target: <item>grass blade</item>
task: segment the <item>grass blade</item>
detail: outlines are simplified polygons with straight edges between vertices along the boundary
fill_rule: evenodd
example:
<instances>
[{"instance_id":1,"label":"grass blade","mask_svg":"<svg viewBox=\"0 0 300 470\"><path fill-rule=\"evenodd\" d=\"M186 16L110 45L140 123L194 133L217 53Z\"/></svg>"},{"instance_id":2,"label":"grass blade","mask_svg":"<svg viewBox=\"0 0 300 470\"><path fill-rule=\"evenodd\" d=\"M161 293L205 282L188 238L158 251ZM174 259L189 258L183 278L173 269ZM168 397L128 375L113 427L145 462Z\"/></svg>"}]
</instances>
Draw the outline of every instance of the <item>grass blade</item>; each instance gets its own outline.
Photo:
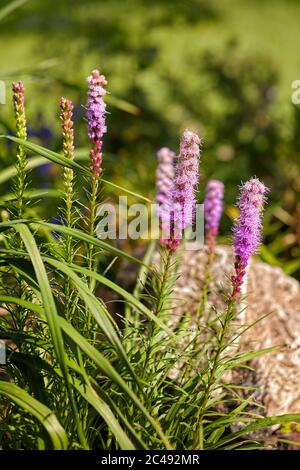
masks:
<instances>
[{"instance_id":1,"label":"grass blade","mask_svg":"<svg viewBox=\"0 0 300 470\"><path fill-rule=\"evenodd\" d=\"M54 152L30 141L17 138L17 137L5 135L1 135L0 137L8 139L18 144L23 146L29 150L41 156L46 158L54 163L64 167L70 168L83 174L90 177L90 172L88 168L83 166L79 164L75 161L71 160L56 152ZM151 203L152 201L144 196L120 186L113 183L103 178L100 179L103 183L128 194L135 197ZM4 180L0 173L0 182ZM27 169L31 168L27 164ZM7 174L11 174L12 168L9 173ZM4 177L7 178L7 175Z\"/></svg>"},{"instance_id":2,"label":"grass blade","mask_svg":"<svg viewBox=\"0 0 300 470\"><path fill-rule=\"evenodd\" d=\"M53 445L53 450L66 450L68 446L68 441L66 433L60 424L53 412L47 407L31 396L25 391L20 388L16 385L12 383L0 381L0 393L8 397L12 401L31 414L42 424L49 435Z\"/></svg>"},{"instance_id":3,"label":"grass blade","mask_svg":"<svg viewBox=\"0 0 300 470\"><path fill-rule=\"evenodd\" d=\"M9 3L0 9L0 21L4 19L4 18L27 2L29 0L16 0L9 2Z\"/></svg>"}]
</instances>

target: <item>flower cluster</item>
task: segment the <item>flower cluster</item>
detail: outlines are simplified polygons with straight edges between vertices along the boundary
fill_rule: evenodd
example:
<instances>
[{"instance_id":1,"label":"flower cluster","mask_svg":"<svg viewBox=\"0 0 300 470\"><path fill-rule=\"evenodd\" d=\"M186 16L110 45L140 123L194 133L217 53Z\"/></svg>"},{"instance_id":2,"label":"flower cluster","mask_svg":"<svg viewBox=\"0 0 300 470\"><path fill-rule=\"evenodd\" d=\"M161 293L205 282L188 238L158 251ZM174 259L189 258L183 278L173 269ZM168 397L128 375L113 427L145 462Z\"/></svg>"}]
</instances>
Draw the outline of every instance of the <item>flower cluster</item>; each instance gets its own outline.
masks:
<instances>
[{"instance_id":1,"label":"flower cluster","mask_svg":"<svg viewBox=\"0 0 300 470\"><path fill-rule=\"evenodd\" d=\"M157 153L158 164L156 172L156 188L157 186L156 199L157 203L161 206L166 206L169 204L171 191L172 191L174 183L174 173L175 175L174 166L174 160L176 155L173 151L166 147L162 147Z\"/></svg>"},{"instance_id":2,"label":"flower cluster","mask_svg":"<svg viewBox=\"0 0 300 470\"><path fill-rule=\"evenodd\" d=\"M73 115L73 105L72 101L62 97L60 103L60 118L62 123L63 143L63 148L64 156L69 159L74 161L74 133L72 117ZM67 167L64 167L64 184L65 190L66 212L66 223L69 227L72 225L72 211L73 189L73 181L74 177L73 170Z\"/></svg>"},{"instance_id":3,"label":"flower cluster","mask_svg":"<svg viewBox=\"0 0 300 470\"><path fill-rule=\"evenodd\" d=\"M210 180L206 187L206 194L204 202L205 225L206 237L207 243L209 250L213 251L216 241L216 237L218 233L220 221L222 215L223 209L224 185L221 181L217 180Z\"/></svg>"},{"instance_id":4,"label":"flower cluster","mask_svg":"<svg viewBox=\"0 0 300 470\"><path fill-rule=\"evenodd\" d=\"M60 103L60 118L62 123L63 139L63 146L64 156L72 160L74 159L74 134L72 117L73 115L73 105L72 101L62 97Z\"/></svg>"},{"instance_id":5,"label":"flower cluster","mask_svg":"<svg viewBox=\"0 0 300 470\"><path fill-rule=\"evenodd\" d=\"M233 227L234 239L235 263L235 275L232 276L232 286L233 288L231 296L234 301L236 299L241 289L249 260L251 256L257 252L261 240L262 220L262 212L268 190L262 182L256 178L252 178L241 187L237 203L240 213Z\"/></svg>"},{"instance_id":6,"label":"flower cluster","mask_svg":"<svg viewBox=\"0 0 300 470\"><path fill-rule=\"evenodd\" d=\"M156 172L156 200L158 205L157 208L157 214L161 231L162 231L161 240L163 242L169 238L170 222L170 210L171 194L174 183L174 176L175 172L174 167L174 162L176 155L173 151L166 147L162 147L157 153L158 164Z\"/></svg>"},{"instance_id":7,"label":"flower cluster","mask_svg":"<svg viewBox=\"0 0 300 470\"><path fill-rule=\"evenodd\" d=\"M194 133L186 129L182 136L180 144L180 150L177 167L174 175L173 161L175 154L169 150L165 149L161 150L159 156L159 167L157 173L157 185L158 189L157 200L160 205L158 211L159 215L162 220L162 226L163 230L161 242L174 252L179 245L182 237L182 231L187 227L192 224L195 212L196 202L195 188L198 182L199 173L198 171L200 151L199 147L200 143L199 137Z\"/></svg>"},{"instance_id":8,"label":"flower cluster","mask_svg":"<svg viewBox=\"0 0 300 470\"><path fill-rule=\"evenodd\" d=\"M198 183L199 175L200 139L196 134L188 130L185 130L181 138L179 159L174 182L173 194L172 195L174 207L174 226L175 232L184 230L188 226L192 224L196 205L196 186Z\"/></svg>"},{"instance_id":9,"label":"flower cluster","mask_svg":"<svg viewBox=\"0 0 300 470\"><path fill-rule=\"evenodd\" d=\"M106 106L103 97L107 92L104 87L108 83L103 75L101 75L98 70L94 70L88 78L89 87L88 92L87 110L88 130L89 138L92 145L90 152L91 162L89 166L94 178L98 178L102 171L101 165L102 163L102 142L103 136L107 131L105 122Z\"/></svg>"},{"instance_id":10,"label":"flower cluster","mask_svg":"<svg viewBox=\"0 0 300 470\"><path fill-rule=\"evenodd\" d=\"M16 120L16 124L17 136L22 139L27 139L26 122L25 111L24 100L25 102L24 93L24 85L22 81L14 82L12 84L13 98L13 102Z\"/></svg>"}]
</instances>

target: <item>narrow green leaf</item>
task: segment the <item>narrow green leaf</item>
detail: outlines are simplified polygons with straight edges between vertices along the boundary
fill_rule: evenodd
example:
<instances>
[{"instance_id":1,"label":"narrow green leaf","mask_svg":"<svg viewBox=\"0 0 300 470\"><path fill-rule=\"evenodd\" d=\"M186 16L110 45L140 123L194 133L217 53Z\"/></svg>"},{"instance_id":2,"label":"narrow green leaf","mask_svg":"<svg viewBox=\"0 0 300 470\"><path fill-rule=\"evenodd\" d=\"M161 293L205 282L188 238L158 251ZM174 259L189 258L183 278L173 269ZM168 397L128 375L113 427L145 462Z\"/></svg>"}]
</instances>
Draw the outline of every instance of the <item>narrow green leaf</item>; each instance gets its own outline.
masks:
<instances>
[{"instance_id":1,"label":"narrow green leaf","mask_svg":"<svg viewBox=\"0 0 300 470\"><path fill-rule=\"evenodd\" d=\"M0 137L8 139L44 157L56 164L76 170L87 176L91 176L89 169L79 164L75 161L69 159L58 153L45 148L37 144L35 144L27 140L17 138L17 137L5 135L0 135ZM151 203L152 201L144 196L120 186L105 179L101 177L101 182L128 194L135 197ZM0 174L0 182L4 181L3 180L3 175ZM27 164L27 169L31 168Z\"/></svg>"},{"instance_id":2,"label":"narrow green leaf","mask_svg":"<svg viewBox=\"0 0 300 470\"><path fill-rule=\"evenodd\" d=\"M16 0L9 2L9 3L0 9L0 21L4 19L4 18L27 2L29 0Z\"/></svg>"},{"instance_id":3,"label":"narrow green leaf","mask_svg":"<svg viewBox=\"0 0 300 470\"><path fill-rule=\"evenodd\" d=\"M0 184L4 183L4 182L9 180L14 177L17 173L17 170L15 164L4 169L0 172ZM28 170L36 168L45 164L49 163L48 159L47 159L43 157L33 157L27 160L26 170Z\"/></svg>"},{"instance_id":4,"label":"narrow green leaf","mask_svg":"<svg viewBox=\"0 0 300 470\"><path fill-rule=\"evenodd\" d=\"M221 439L218 443L216 447L220 447L229 442L243 436L248 433L271 426L278 424L293 422L300 422L300 414L287 414L285 415L268 417L260 419L246 426L240 431L235 432L228 435Z\"/></svg>"},{"instance_id":5,"label":"narrow green leaf","mask_svg":"<svg viewBox=\"0 0 300 470\"><path fill-rule=\"evenodd\" d=\"M300 269L300 259L295 259L293 260L288 262L284 264L283 269L285 273L289 275L293 275L294 273Z\"/></svg>"},{"instance_id":6,"label":"narrow green leaf","mask_svg":"<svg viewBox=\"0 0 300 470\"><path fill-rule=\"evenodd\" d=\"M62 195L62 191L54 189L41 189L39 190L30 190L24 191L24 193L23 198L29 200L42 198L60 198ZM4 205L8 202L12 202L16 200L16 195L13 193L9 193L0 197L0 205Z\"/></svg>"},{"instance_id":7,"label":"narrow green leaf","mask_svg":"<svg viewBox=\"0 0 300 470\"><path fill-rule=\"evenodd\" d=\"M101 248L104 252L111 253L116 256L125 258L132 262L136 264L144 265L144 263L140 260L115 247L114 246L95 237L89 235L78 229L70 228L63 225L53 224L41 220L27 219L20 219L18 220L11 220L3 222L0 222L0 232L7 229L14 227L19 223L26 224L31 224L29 225L36 229L39 226L45 227L50 231L60 232L73 237L78 240L80 240L98 247ZM150 266L145 265L149 269L151 269Z\"/></svg>"},{"instance_id":8,"label":"narrow green leaf","mask_svg":"<svg viewBox=\"0 0 300 470\"><path fill-rule=\"evenodd\" d=\"M277 266L281 266L281 263L279 259L277 259L265 245L261 245L260 248L260 253L262 260L272 265Z\"/></svg>"},{"instance_id":9,"label":"narrow green leaf","mask_svg":"<svg viewBox=\"0 0 300 470\"><path fill-rule=\"evenodd\" d=\"M48 228L49 230L59 232L73 237L79 240L81 240L89 244L94 244L92 245L97 246L106 252L111 253L116 256L125 258L132 262L136 264L144 265L144 263L140 260L134 257L106 242L95 237L89 235L78 229L72 228L67 227L63 225L51 224L43 221L39 221L38 224ZM149 269L149 266L145 265ZM1 222L0 225L1 228Z\"/></svg>"},{"instance_id":10,"label":"narrow green leaf","mask_svg":"<svg viewBox=\"0 0 300 470\"><path fill-rule=\"evenodd\" d=\"M67 158L60 154L53 151L47 149L37 144L35 144L27 140L22 139L12 136L1 135L0 137L8 139L18 144L23 146L29 150L33 152L46 158L54 163L79 171L83 174L90 176L90 171L86 168L74 161Z\"/></svg>"},{"instance_id":11,"label":"narrow green leaf","mask_svg":"<svg viewBox=\"0 0 300 470\"><path fill-rule=\"evenodd\" d=\"M55 415L50 409L13 383L0 381L0 394L6 395L9 399L18 405L27 412L28 412L38 419L48 433L53 445L53 450L66 450L68 446L68 441L66 433L60 424Z\"/></svg>"},{"instance_id":12,"label":"narrow green leaf","mask_svg":"<svg viewBox=\"0 0 300 470\"><path fill-rule=\"evenodd\" d=\"M44 319L44 312L43 308L39 305L23 299L11 296L0 295L0 302L18 305L26 309L33 311L39 315L39 316L43 315Z\"/></svg>"},{"instance_id":13,"label":"narrow green leaf","mask_svg":"<svg viewBox=\"0 0 300 470\"><path fill-rule=\"evenodd\" d=\"M54 299L49 282L45 268L33 236L27 226L23 224L17 224L14 229L20 234L30 258L36 274L40 287L41 295L50 332L57 357L62 369L67 376L67 368L65 362L65 356L63 338L58 322L58 315Z\"/></svg>"},{"instance_id":14,"label":"narrow green leaf","mask_svg":"<svg viewBox=\"0 0 300 470\"><path fill-rule=\"evenodd\" d=\"M109 181L101 177L101 182L102 182L112 187L128 194L135 197L136 198L143 200L148 203L152 203L154 202L150 199L138 193L134 192L116 184Z\"/></svg>"}]
</instances>

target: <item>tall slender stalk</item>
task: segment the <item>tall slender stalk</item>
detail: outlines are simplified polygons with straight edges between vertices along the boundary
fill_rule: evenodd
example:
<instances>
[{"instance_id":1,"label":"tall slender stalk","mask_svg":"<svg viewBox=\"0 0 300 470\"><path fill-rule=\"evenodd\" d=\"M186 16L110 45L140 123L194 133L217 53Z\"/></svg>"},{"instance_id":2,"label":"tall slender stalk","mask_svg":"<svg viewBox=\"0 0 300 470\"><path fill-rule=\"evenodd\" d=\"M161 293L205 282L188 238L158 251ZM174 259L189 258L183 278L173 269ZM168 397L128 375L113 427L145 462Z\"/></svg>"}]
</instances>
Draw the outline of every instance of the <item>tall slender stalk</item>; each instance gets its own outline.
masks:
<instances>
[{"instance_id":1,"label":"tall slender stalk","mask_svg":"<svg viewBox=\"0 0 300 470\"><path fill-rule=\"evenodd\" d=\"M204 274L204 279L203 283L201 296L200 301L198 304L197 312L196 317L196 338L200 330L200 325L201 319L205 311L205 308L207 303L207 299L209 291L209 287L211 276L210 272L214 256L214 252L209 249L207 254L207 258L205 263Z\"/></svg>"},{"instance_id":2,"label":"tall slender stalk","mask_svg":"<svg viewBox=\"0 0 300 470\"><path fill-rule=\"evenodd\" d=\"M230 324L233 317L234 307L235 302L229 298L225 315L223 323L217 339L218 345L208 377L207 383L205 387L200 410L197 419L195 435L195 439L193 445L193 449L198 449L203 450L203 419L205 415L206 409L207 404L211 393L211 389L215 382L216 375L219 363L220 357L226 346L227 335Z\"/></svg>"},{"instance_id":3,"label":"tall slender stalk","mask_svg":"<svg viewBox=\"0 0 300 470\"><path fill-rule=\"evenodd\" d=\"M89 234L94 237L97 199L99 186L99 177L102 172L102 153L103 137L107 130L105 122L106 106L103 97L107 92L104 86L108 84L105 78L98 70L93 70L91 75L88 78L88 82L89 86L88 91L87 109L88 131L89 137L91 144L90 154L91 160L89 168L91 172L91 191L89 229ZM92 242L89 246L88 257L88 266L91 271L94 267L94 248ZM94 282L91 277L90 282L90 287L92 288Z\"/></svg>"},{"instance_id":4,"label":"tall slender stalk","mask_svg":"<svg viewBox=\"0 0 300 470\"><path fill-rule=\"evenodd\" d=\"M90 203L90 209L89 230L89 234L94 237L95 228L96 212L97 202L97 198L99 186L99 181L97 177L93 177L92 180L91 198ZM88 262L88 266L90 270L93 270L94 264L94 247L93 243L90 243L89 247ZM93 282L93 278L91 276L90 281L90 286L91 288Z\"/></svg>"},{"instance_id":5,"label":"tall slender stalk","mask_svg":"<svg viewBox=\"0 0 300 470\"><path fill-rule=\"evenodd\" d=\"M221 330L218 337L218 345L209 374L196 424L196 436L194 441L193 448L199 447L203 450L203 420L213 384L214 384L221 354L226 346L225 342L229 326L233 316L234 307L240 296L241 288L244 282L247 266L250 258L258 249L261 237L262 223L262 213L263 205L266 200L267 187L256 178L252 178L241 187L239 196L237 201L237 205L240 210L240 214L234 225L233 231L234 235L234 243L235 261L234 263L235 273L231 278L232 288L232 292L228 294L227 308Z\"/></svg>"},{"instance_id":6,"label":"tall slender stalk","mask_svg":"<svg viewBox=\"0 0 300 470\"><path fill-rule=\"evenodd\" d=\"M161 271L162 275L159 283L158 296L158 300L156 308L156 313L157 317L165 308L165 305L168 300L168 293L170 286L170 278L172 274L171 271L173 254L171 250L166 249L166 254L165 259L162 255L162 267Z\"/></svg>"},{"instance_id":7,"label":"tall slender stalk","mask_svg":"<svg viewBox=\"0 0 300 470\"><path fill-rule=\"evenodd\" d=\"M25 206L24 194L27 184L27 178L26 169L27 161L25 149L23 145L17 145L16 165L16 178L14 182L14 190L16 197L16 201L15 214L18 219L24 218ZM12 97L16 126L16 136L21 139L26 140L27 138L27 133L25 107L25 100L24 85L22 81L12 82ZM22 332L24 328L27 316L27 313L25 309L21 307L16 307L15 314L15 323ZM27 285L19 274L16 271L15 275L16 285L20 298L25 299L28 294ZM23 242L19 235L14 233L8 242L8 245L21 247L23 246ZM21 345L22 350L25 350L24 345Z\"/></svg>"},{"instance_id":8,"label":"tall slender stalk","mask_svg":"<svg viewBox=\"0 0 300 470\"><path fill-rule=\"evenodd\" d=\"M62 123L63 147L64 156L70 160L74 160L74 134L72 117L73 113L73 103L62 96L60 103L60 118ZM72 228L74 224L74 213L73 209L74 191L73 185L74 179L74 171L70 168L64 167L64 196L65 206L64 210L65 216L65 222L68 227ZM70 315L71 285L69 277L68 276L65 281L65 313L67 319ZM72 237L67 234L65 241L65 258L68 264L72 263L73 259Z\"/></svg>"},{"instance_id":9,"label":"tall slender stalk","mask_svg":"<svg viewBox=\"0 0 300 470\"><path fill-rule=\"evenodd\" d=\"M219 225L223 210L224 186L223 182L216 180L211 180L207 183L204 203L205 225L205 235L207 247L207 256L204 273L204 280L201 299L198 306L196 321L197 327L197 335L200 327L200 320L204 313L207 300L210 278L210 269L213 261L217 235L219 230Z\"/></svg>"},{"instance_id":10,"label":"tall slender stalk","mask_svg":"<svg viewBox=\"0 0 300 470\"><path fill-rule=\"evenodd\" d=\"M26 168L27 162L25 149L22 145L18 145L17 152L17 159L16 163L17 177L16 179L15 190L17 202L17 216L20 220L24 215L24 211L25 207L24 200L24 193L27 185L26 178ZM13 99L13 103L16 122L16 136L21 139L26 140L27 138L26 119L24 101L25 101L24 92L24 85L22 81L12 83Z\"/></svg>"},{"instance_id":11,"label":"tall slender stalk","mask_svg":"<svg viewBox=\"0 0 300 470\"><path fill-rule=\"evenodd\" d=\"M160 267L159 272L160 274L158 279L157 300L155 307L155 313L158 317L167 307L167 303L169 302L170 284L172 265L173 251L166 247L162 247L163 252L161 254ZM148 335L147 339L148 341L145 356L142 378L145 378L145 376L153 344L154 337L157 332L157 328L153 327L153 321L149 319L148 326Z\"/></svg>"}]
</instances>

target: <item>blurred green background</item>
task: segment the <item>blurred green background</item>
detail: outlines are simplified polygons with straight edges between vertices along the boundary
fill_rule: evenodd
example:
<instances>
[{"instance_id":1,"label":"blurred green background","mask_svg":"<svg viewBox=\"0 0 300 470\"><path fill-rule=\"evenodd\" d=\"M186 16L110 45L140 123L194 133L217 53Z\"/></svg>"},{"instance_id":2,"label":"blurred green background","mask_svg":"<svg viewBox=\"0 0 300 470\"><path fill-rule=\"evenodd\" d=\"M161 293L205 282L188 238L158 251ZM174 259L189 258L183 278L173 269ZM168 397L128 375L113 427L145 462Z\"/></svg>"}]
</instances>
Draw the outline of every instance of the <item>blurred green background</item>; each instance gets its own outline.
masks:
<instances>
[{"instance_id":1,"label":"blurred green background","mask_svg":"<svg viewBox=\"0 0 300 470\"><path fill-rule=\"evenodd\" d=\"M26 106L30 138L47 147L60 151L61 142L58 105L61 95L74 99L75 107L76 144L81 150L88 146L83 106L86 100L86 77L93 68L99 68L108 78L108 128L104 148L104 163L107 178L147 196L154 197L156 150L163 145L178 149L180 134L187 127L199 133L203 140L201 173L200 200L207 180L212 177L222 179L226 185L226 214L222 223L223 240L228 242L230 222L236 213L233 206L239 183L254 175L260 176L271 189L270 203L266 212L265 242L261 254L264 260L283 267L286 272L300 278L300 168L299 161L300 139L300 105L291 104L292 82L300 78L300 56L296 47L300 40L300 0L74 0L0 0L1 69L0 78L6 82L8 91L12 80L23 79L26 87ZM49 165L36 171L33 176L41 187L60 187L61 179L55 167ZM0 133L15 132L9 92L6 105L1 106ZM12 147L1 141L1 168L13 164ZM56 205L45 201L48 214L55 215Z\"/></svg>"}]
</instances>

